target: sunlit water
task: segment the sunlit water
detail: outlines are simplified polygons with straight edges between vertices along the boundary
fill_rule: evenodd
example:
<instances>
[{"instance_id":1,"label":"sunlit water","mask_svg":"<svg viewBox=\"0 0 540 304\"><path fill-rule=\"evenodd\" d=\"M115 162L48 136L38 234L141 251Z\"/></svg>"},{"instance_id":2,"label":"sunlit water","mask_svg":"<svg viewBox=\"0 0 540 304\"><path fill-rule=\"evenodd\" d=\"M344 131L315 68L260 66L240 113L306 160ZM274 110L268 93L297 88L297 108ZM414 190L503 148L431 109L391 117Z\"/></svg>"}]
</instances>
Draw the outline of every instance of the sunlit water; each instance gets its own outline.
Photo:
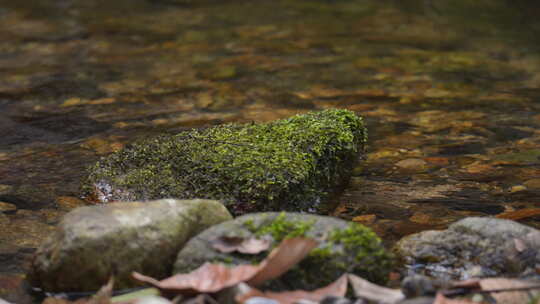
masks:
<instances>
[{"instance_id":1,"label":"sunlit water","mask_svg":"<svg viewBox=\"0 0 540 304\"><path fill-rule=\"evenodd\" d=\"M403 235L427 229L440 228L468 215L495 215L518 218L524 223L539 227L538 215L540 187L540 21L540 6L526 1L369 1L337 0L245 1L179 0L117 1L77 0L73 1L0 1L0 203L0 287L0 295L18 283L33 251L67 211L86 202L79 201L79 183L86 166L140 137L230 122L269 121L312 110L334 107L351 109L364 117L370 132L370 146L365 161L358 167L346 191L333 199L330 214L370 225L390 244Z\"/></svg>"}]
</instances>

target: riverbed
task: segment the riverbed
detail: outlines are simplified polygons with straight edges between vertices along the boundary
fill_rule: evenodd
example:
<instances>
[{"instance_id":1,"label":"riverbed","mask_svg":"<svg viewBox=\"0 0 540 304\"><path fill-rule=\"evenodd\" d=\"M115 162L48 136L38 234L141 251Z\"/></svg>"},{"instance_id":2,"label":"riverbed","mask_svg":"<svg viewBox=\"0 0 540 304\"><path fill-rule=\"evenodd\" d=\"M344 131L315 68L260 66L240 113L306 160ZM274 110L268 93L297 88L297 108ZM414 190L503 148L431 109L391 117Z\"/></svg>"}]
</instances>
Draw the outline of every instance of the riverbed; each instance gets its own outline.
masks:
<instances>
[{"instance_id":1,"label":"riverbed","mask_svg":"<svg viewBox=\"0 0 540 304\"><path fill-rule=\"evenodd\" d=\"M540 228L540 20L540 5L521 1L425 1L277 0L273 1L155 0L0 1L0 242L0 297L21 283L32 253L68 210L90 203L81 199L79 186L87 166L130 143L149 136L229 123L264 122L325 108L346 108L363 117L369 130L369 145L366 157L354 171L351 181L341 194L332 198L333 216L362 223L374 229L390 245L404 235L429 229L441 229L465 216L498 216Z\"/></svg>"}]
</instances>

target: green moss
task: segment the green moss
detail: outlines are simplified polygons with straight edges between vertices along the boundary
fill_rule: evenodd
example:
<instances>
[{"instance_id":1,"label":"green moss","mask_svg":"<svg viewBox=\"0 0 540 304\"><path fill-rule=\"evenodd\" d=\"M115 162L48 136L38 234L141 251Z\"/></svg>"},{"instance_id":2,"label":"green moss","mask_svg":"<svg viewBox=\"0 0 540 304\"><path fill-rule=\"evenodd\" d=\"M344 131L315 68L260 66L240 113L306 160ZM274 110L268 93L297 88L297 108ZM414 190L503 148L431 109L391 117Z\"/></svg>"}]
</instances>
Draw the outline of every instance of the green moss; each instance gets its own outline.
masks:
<instances>
[{"instance_id":1,"label":"green moss","mask_svg":"<svg viewBox=\"0 0 540 304\"><path fill-rule=\"evenodd\" d=\"M367 135L361 118L346 110L331 109L319 112L314 112L268 123L241 125L230 124L207 129L187 131L173 136L163 136L142 141L102 159L90 168L84 187L86 193L103 202L119 200L146 200L170 197L185 199L198 197L202 198L221 199L233 213L270 210L312 211L317 203L336 187L348 179L351 169L362 151Z\"/></svg>"},{"instance_id":2,"label":"green moss","mask_svg":"<svg viewBox=\"0 0 540 304\"><path fill-rule=\"evenodd\" d=\"M344 251L352 254L350 259L347 262L346 267L349 271L353 269L361 269L365 276L364 278L383 282L387 280L386 273L376 271L383 269L389 270L393 265L393 258L392 254L386 251L381 241L372 230L362 225L355 223L350 223L346 229L333 231L329 238L332 246L342 246Z\"/></svg>"},{"instance_id":3,"label":"green moss","mask_svg":"<svg viewBox=\"0 0 540 304\"><path fill-rule=\"evenodd\" d=\"M276 290L295 288L299 286L322 286L330 283L344 273L354 273L374 282L383 283L387 281L388 273L393 265L393 256L386 251L381 241L371 229L356 223L351 223L343 229L335 229L328 232L317 248L313 249L305 259L285 275L285 279L275 282L271 282L267 287ZM257 222L251 219L243 222L243 226L250 230L250 232L259 237L269 235L273 237L276 246L283 239L300 236L313 237L320 231L315 220L300 220L289 216L285 213L281 213L275 217ZM298 286L280 286L284 282L298 282ZM259 256L255 258L256 263L265 257Z\"/></svg>"},{"instance_id":4,"label":"green moss","mask_svg":"<svg viewBox=\"0 0 540 304\"><path fill-rule=\"evenodd\" d=\"M256 236L260 237L266 235L271 235L276 242L280 242L285 239L305 236L306 232L310 230L314 223L314 221L300 221L296 222L288 221L285 213L280 213L271 223L260 228L252 230Z\"/></svg>"}]
</instances>

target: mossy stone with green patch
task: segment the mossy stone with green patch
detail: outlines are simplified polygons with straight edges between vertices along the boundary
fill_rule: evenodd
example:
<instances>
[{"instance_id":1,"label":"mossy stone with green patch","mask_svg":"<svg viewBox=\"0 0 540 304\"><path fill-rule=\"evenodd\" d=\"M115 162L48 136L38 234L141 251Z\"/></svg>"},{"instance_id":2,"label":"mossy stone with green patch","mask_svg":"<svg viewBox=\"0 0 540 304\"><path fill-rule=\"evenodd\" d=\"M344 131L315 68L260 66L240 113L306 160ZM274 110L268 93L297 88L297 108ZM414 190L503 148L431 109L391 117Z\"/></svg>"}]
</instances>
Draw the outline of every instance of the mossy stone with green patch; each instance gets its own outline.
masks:
<instances>
[{"instance_id":1,"label":"mossy stone with green patch","mask_svg":"<svg viewBox=\"0 0 540 304\"><path fill-rule=\"evenodd\" d=\"M306 258L281 277L267 283L264 287L273 290L316 289L331 283L344 273L354 273L375 283L384 283L393 265L393 255L385 250L380 240L373 231L362 225L326 216L295 213L283 213L270 212L248 214L226 222L213 226L191 239L178 254L173 273L188 273L207 262L222 263L228 265L234 265L258 263L268 255L271 249L279 244L283 239L295 237L307 237L315 239L319 242L319 246L312 250ZM212 247L212 240L224 236L250 238L252 237L271 240L272 247L260 254L254 255L236 253L223 253Z\"/></svg>"},{"instance_id":2,"label":"mossy stone with green patch","mask_svg":"<svg viewBox=\"0 0 540 304\"><path fill-rule=\"evenodd\" d=\"M267 123L242 125L230 124L204 129L200 129L144 140L102 159L92 166L83 187L85 192L100 202L157 199L167 197L186 199L191 198L208 198L221 200L234 213L271 210L316 211L317 204L331 191L348 180L353 165L361 156L367 136L362 119L349 110L329 109L318 112L313 112Z\"/></svg>"}]
</instances>

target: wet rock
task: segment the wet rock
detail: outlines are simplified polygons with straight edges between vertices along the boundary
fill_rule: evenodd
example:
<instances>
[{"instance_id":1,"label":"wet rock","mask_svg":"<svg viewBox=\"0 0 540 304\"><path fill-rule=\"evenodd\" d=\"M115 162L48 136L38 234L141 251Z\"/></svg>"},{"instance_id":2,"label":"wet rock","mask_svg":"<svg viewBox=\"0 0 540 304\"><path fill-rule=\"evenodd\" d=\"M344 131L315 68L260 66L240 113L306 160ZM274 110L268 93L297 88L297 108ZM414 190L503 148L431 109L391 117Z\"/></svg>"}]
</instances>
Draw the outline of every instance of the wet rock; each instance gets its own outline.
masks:
<instances>
[{"instance_id":1,"label":"wet rock","mask_svg":"<svg viewBox=\"0 0 540 304\"><path fill-rule=\"evenodd\" d=\"M0 213L0 227L4 228L4 227L10 223L9 217L2 213Z\"/></svg>"},{"instance_id":2,"label":"wet rock","mask_svg":"<svg viewBox=\"0 0 540 304\"><path fill-rule=\"evenodd\" d=\"M361 118L350 111L332 109L319 112L314 112L264 124L235 125L231 124L200 130L187 131L173 136L164 136L144 141L102 159L91 168L84 188L91 198L103 202L145 200L172 197L184 199L203 197L222 200L235 213L271 210L315 211L320 200L329 192L348 179L366 139L366 132Z\"/></svg>"},{"instance_id":3,"label":"wet rock","mask_svg":"<svg viewBox=\"0 0 540 304\"><path fill-rule=\"evenodd\" d=\"M12 191L13 187L9 185L1 184L0 185L0 195L3 195Z\"/></svg>"},{"instance_id":4,"label":"wet rock","mask_svg":"<svg viewBox=\"0 0 540 304\"><path fill-rule=\"evenodd\" d=\"M200 76L211 80L226 80L234 78L238 76L238 72L236 67L234 66L230 66L224 65L226 66L212 66L207 69L203 69L200 73Z\"/></svg>"},{"instance_id":5,"label":"wet rock","mask_svg":"<svg viewBox=\"0 0 540 304\"><path fill-rule=\"evenodd\" d=\"M210 241L222 236L249 238L253 237L271 240L274 247L286 237L304 236L316 239L321 243L304 260L284 275L268 283L266 287L275 290L293 290L297 289L312 290L328 284L334 281L345 272L354 273L374 282L383 282L387 280L389 270L392 264L391 257L384 249L379 238L368 228L362 225L345 221L330 217L296 213L258 213L241 216L232 221L225 222L210 228L190 240L177 256L174 268L174 273L186 273L192 271L206 262L221 262L229 265L248 264L260 261L268 254L270 250L258 255L250 255L235 253L222 253L211 246Z\"/></svg>"},{"instance_id":6,"label":"wet rock","mask_svg":"<svg viewBox=\"0 0 540 304\"><path fill-rule=\"evenodd\" d=\"M396 166L402 169L419 172L424 170L427 164L427 162L421 159L413 158L408 158L410 159L405 159L400 161L396 163Z\"/></svg>"},{"instance_id":7,"label":"wet rock","mask_svg":"<svg viewBox=\"0 0 540 304\"><path fill-rule=\"evenodd\" d=\"M540 178L534 178L536 179L531 179L526 181L523 183L527 188L532 189L536 189L534 190L540 189Z\"/></svg>"},{"instance_id":8,"label":"wet rock","mask_svg":"<svg viewBox=\"0 0 540 304\"><path fill-rule=\"evenodd\" d=\"M431 110L429 111L424 111L416 113L410 122L412 124L421 127L428 132L437 132L454 127L457 127L461 123L466 120L475 120L480 119L486 115L483 113L471 111L466 111L448 112L437 110Z\"/></svg>"},{"instance_id":9,"label":"wet rock","mask_svg":"<svg viewBox=\"0 0 540 304\"><path fill-rule=\"evenodd\" d=\"M502 154L494 156L493 159L499 163L517 165L523 165L540 164L540 149L532 149L511 153Z\"/></svg>"},{"instance_id":10,"label":"wet rock","mask_svg":"<svg viewBox=\"0 0 540 304\"><path fill-rule=\"evenodd\" d=\"M423 296L432 296L436 294L437 289L433 281L425 276L419 275L411 275L403 279L402 284L402 291L407 298L411 298Z\"/></svg>"},{"instance_id":11,"label":"wet rock","mask_svg":"<svg viewBox=\"0 0 540 304\"><path fill-rule=\"evenodd\" d=\"M54 115L50 114L46 115L32 114L18 116L14 114L9 117L0 114L0 143L7 146L12 145L25 144L32 141L42 141L50 143L60 143L71 140L79 139L107 129L108 125L104 123L96 121L90 118L73 114L62 114Z\"/></svg>"},{"instance_id":12,"label":"wet rock","mask_svg":"<svg viewBox=\"0 0 540 304\"><path fill-rule=\"evenodd\" d=\"M534 266L540 264L540 255L535 251L540 242L540 231L513 221L491 218L470 217L459 221L449 226L447 230L439 231L425 231L405 237L398 242L395 247L396 252L405 260L407 266L415 272L445 279L466 279L472 277L487 277L505 275L512 275L516 276L534 273Z\"/></svg>"},{"instance_id":13,"label":"wet rock","mask_svg":"<svg viewBox=\"0 0 540 304\"><path fill-rule=\"evenodd\" d=\"M131 272L136 271L154 276L161 279L169 274L175 256L184 243L194 235L208 227L231 218L224 206L217 201L205 200L181 200L165 199L160 201L119 203L102 206L81 207L72 211L65 216L55 232L41 245L35 255L29 275L29 279L33 285L48 291L95 291L107 282L109 277L114 274L116 288L134 287L135 283L131 279Z\"/></svg>"},{"instance_id":14,"label":"wet rock","mask_svg":"<svg viewBox=\"0 0 540 304\"><path fill-rule=\"evenodd\" d=\"M52 201L51 197L53 197L53 191L49 188L45 186L32 184L23 184L16 187L11 188L11 191L6 193L0 194L0 200L9 203L13 204L20 209L36 209L45 206Z\"/></svg>"},{"instance_id":15,"label":"wet rock","mask_svg":"<svg viewBox=\"0 0 540 304\"><path fill-rule=\"evenodd\" d=\"M5 202L0 201L0 213L12 213L16 212L17 208L14 204L12 204Z\"/></svg>"},{"instance_id":16,"label":"wet rock","mask_svg":"<svg viewBox=\"0 0 540 304\"><path fill-rule=\"evenodd\" d=\"M88 204L84 201L76 197L68 196L58 196L55 201L56 205L59 209L68 211L73 209L87 205Z\"/></svg>"},{"instance_id":17,"label":"wet rock","mask_svg":"<svg viewBox=\"0 0 540 304\"><path fill-rule=\"evenodd\" d=\"M437 147L437 155L444 156L462 155L471 154L484 154L485 152L484 144L481 142L471 141L473 142L462 142L452 143L441 145Z\"/></svg>"}]
</instances>

